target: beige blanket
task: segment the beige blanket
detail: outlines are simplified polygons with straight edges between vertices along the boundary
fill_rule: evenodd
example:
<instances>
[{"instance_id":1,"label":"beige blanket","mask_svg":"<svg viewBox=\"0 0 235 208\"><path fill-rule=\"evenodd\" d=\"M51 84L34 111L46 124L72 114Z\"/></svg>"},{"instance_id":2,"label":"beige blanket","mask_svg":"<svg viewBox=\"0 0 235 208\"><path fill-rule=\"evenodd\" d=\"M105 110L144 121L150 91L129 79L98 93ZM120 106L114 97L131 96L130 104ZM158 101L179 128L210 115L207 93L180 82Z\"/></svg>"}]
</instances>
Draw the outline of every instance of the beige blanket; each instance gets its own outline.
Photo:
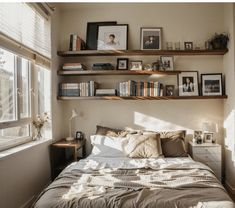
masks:
<instances>
[{"instance_id":1,"label":"beige blanket","mask_svg":"<svg viewBox=\"0 0 235 208\"><path fill-rule=\"evenodd\" d=\"M152 163L141 164L142 168L112 168L97 162L97 168L92 164L90 168L86 166L90 161L84 161L78 165L74 165L66 170L46 189L42 193L39 197L34 206L36 208L54 207L59 208L80 207L84 208L93 207L97 208L100 207L122 207L126 208L133 207L141 207L192 208L216 207L221 208L232 208L233 204L223 187L215 177L212 171L205 165L191 161L184 163L178 163L172 162L160 164L156 162Z\"/></svg>"}]
</instances>

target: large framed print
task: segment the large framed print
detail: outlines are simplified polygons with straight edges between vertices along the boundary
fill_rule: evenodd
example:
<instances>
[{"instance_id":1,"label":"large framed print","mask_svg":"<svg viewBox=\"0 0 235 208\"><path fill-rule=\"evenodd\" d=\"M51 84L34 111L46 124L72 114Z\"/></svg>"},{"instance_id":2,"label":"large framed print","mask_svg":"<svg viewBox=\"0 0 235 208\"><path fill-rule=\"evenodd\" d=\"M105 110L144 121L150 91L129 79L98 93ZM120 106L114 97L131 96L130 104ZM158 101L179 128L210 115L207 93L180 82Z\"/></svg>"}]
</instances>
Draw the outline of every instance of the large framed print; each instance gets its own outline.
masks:
<instances>
[{"instance_id":1,"label":"large framed print","mask_svg":"<svg viewBox=\"0 0 235 208\"><path fill-rule=\"evenodd\" d=\"M141 30L141 50L161 50L162 48L162 28L158 27L142 27Z\"/></svg>"},{"instance_id":2,"label":"large framed print","mask_svg":"<svg viewBox=\"0 0 235 208\"><path fill-rule=\"evenodd\" d=\"M97 46L98 32L98 26L112 25L116 25L118 23L115 21L108 21L104 22L88 22L87 24L86 41L86 45L88 50L97 50Z\"/></svg>"},{"instance_id":3,"label":"large framed print","mask_svg":"<svg viewBox=\"0 0 235 208\"><path fill-rule=\"evenodd\" d=\"M126 24L119 24L117 25L103 26L99 26L98 35L98 50L127 50L128 44L128 25Z\"/></svg>"},{"instance_id":4,"label":"large framed print","mask_svg":"<svg viewBox=\"0 0 235 208\"><path fill-rule=\"evenodd\" d=\"M182 71L178 76L178 80L179 96L199 96L199 88L198 72L196 71Z\"/></svg>"},{"instance_id":5,"label":"large framed print","mask_svg":"<svg viewBox=\"0 0 235 208\"><path fill-rule=\"evenodd\" d=\"M201 79L202 91L202 95L205 96L221 95L223 94L222 83L222 74L220 73L216 73L218 74L201 74Z\"/></svg>"}]
</instances>

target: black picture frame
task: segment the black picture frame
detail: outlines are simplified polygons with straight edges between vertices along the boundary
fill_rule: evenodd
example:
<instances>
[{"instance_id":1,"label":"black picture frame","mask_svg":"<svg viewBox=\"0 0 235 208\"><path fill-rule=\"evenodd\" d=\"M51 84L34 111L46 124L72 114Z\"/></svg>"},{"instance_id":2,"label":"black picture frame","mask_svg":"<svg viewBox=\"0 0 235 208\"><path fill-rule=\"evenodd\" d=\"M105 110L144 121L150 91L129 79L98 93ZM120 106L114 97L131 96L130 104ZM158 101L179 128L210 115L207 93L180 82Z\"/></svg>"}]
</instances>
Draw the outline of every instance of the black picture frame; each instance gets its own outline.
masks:
<instances>
[{"instance_id":1,"label":"black picture frame","mask_svg":"<svg viewBox=\"0 0 235 208\"><path fill-rule=\"evenodd\" d=\"M128 70L129 66L129 59L127 58L117 58L117 65L116 69L119 70ZM126 61L125 62L126 67L125 68L121 68L120 66L120 62L122 61Z\"/></svg>"},{"instance_id":2,"label":"black picture frame","mask_svg":"<svg viewBox=\"0 0 235 208\"><path fill-rule=\"evenodd\" d=\"M163 31L162 27L141 27L140 30L140 46L141 50L162 50L162 29ZM145 35L144 37L144 32L148 32L146 31L151 32L159 32L159 41L157 41L158 45L158 48L157 45L152 47L146 48L145 46L144 39Z\"/></svg>"},{"instance_id":3,"label":"black picture frame","mask_svg":"<svg viewBox=\"0 0 235 208\"><path fill-rule=\"evenodd\" d=\"M165 95L168 96L175 96L175 85L165 85Z\"/></svg>"},{"instance_id":4,"label":"black picture frame","mask_svg":"<svg viewBox=\"0 0 235 208\"><path fill-rule=\"evenodd\" d=\"M102 22L88 22L87 24L86 41L86 46L87 50L97 50L98 31L98 27L100 26L111 25L116 25L117 23L117 21L106 21Z\"/></svg>"},{"instance_id":5,"label":"black picture frame","mask_svg":"<svg viewBox=\"0 0 235 208\"><path fill-rule=\"evenodd\" d=\"M223 83L223 77L222 73L209 73L207 74L201 74L201 90L202 96L222 96L224 94ZM207 77L205 76L210 77L217 76L218 79L219 77L219 92L206 92L205 90L204 81L204 77ZM208 79L209 81L209 78Z\"/></svg>"},{"instance_id":6,"label":"black picture frame","mask_svg":"<svg viewBox=\"0 0 235 208\"><path fill-rule=\"evenodd\" d=\"M184 50L193 50L193 42L184 42Z\"/></svg>"}]
</instances>

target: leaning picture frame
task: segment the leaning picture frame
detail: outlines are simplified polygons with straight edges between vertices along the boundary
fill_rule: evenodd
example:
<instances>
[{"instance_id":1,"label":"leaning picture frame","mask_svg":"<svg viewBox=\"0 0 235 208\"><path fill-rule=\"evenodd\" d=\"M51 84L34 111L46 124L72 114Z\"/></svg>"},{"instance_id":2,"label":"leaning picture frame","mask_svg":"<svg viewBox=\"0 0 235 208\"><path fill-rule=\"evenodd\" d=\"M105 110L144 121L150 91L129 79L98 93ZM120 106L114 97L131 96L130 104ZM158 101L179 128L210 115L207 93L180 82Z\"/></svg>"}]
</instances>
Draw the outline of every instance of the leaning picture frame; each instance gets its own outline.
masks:
<instances>
[{"instance_id":1,"label":"leaning picture frame","mask_svg":"<svg viewBox=\"0 0 235 208\"><path fill-rule=\"evenodd\" d=\"M201 83L202 95L205 96L214 96L223 95L223 88L222 77L222 73L213 73L209 74L201 74Z\"/></svg>"},{"instance_id":2,"label":"leaning picture frame","mask_svg":"<svg viewBox=\"0 0 235 208\"><path fill-rule=\"evenodd\" d=\"M162 28L160 27L142 27L141 29L141 33L140 37L141 41L141 50L161 50L162 48Z\"/></svg>"},{"instance_id":3,"label":"leaning picture frame","mask_svg":"<svg viewBox=\"0 0 235 208\"><path fill-rule=\"evenodd\" d=\"M118 25L113 25L99 26L98 33L98 44L97 49L100 50L127 50L128 48L128 24L116 24Z\"/></svg>"},{"instance_id":4,"label":"leaning picture frame","mask_svg":"<svg viewBox=\"0 0 235 208\"><path fill-rule=\"evenodd\" d=\"M89 22L87 23L86 40L86 46L88 50L97 50L97 46L98 32L98 27L100 26L111 25L115 25L118 23L115 21L106 21L104 22Z\"/></svg>"},{"instance_id":5,"label":"leaning picture frame","mask_svg":"<svg viewBox=\"0 0 235 208\"><path fill-rule=\"evenodd\" d=\"M179 96L199 96L199 84L198 71L183 71L179 74L178 75L178 82Z\"/></svg>"}]
</instances>

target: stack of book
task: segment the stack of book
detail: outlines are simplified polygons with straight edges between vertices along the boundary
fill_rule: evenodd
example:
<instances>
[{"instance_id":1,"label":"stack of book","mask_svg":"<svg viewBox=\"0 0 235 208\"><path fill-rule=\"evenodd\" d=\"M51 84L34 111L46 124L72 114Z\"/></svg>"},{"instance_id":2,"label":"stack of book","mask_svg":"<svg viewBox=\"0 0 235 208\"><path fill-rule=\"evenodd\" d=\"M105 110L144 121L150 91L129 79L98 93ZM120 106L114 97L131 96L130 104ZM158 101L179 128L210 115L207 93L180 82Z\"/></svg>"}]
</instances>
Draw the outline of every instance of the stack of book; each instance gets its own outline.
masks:
<instances>
[{"instance_id":1,"label":"stack of book","mask_svg":"<svg viewBox=\"0 0 235 208\"><path fill-rule=\"evenodd\" d=\"M95 92L98 87L98 84L96 82L92 81L87 81L89 82L75 83L61 83L60 86L60 96L71 96L69 97L78 96L95 96Z\"/></svg>"},{"instance_id":2,"label":"stack of book","mask_svg":"<svg viewBox=\"0 0 235 208\"><path fill-rule=\"evenodd\" d=\"M62 68L64 70L66 70L71 71L69 70L80 71L88 69L87 68L84 64L78 63L65 63Z\"/></svg>"},{"instance_id":3,"label":"stack of book","mask_svg":"<svg viewBox=\"0 0 235 208\"><path fill-rule=\"evenodd\" d=\"M112 64L108 63L95 63L92 65L92 69L95 70L114 70L114 66Z\"/></svg>"},{"instance_id":4,"label":"stack of book","mask_svg":"<svg viewBox=\"0 0 235 208\"><path fill-rule=\"evenodd\" d=\"M163 84L162 84L159 82L147 82L128 80L130 81L119 83L119 95L122 96L159 96L163 96Z\"/></svg>"},{"instance_id":5,"label":"stack of book","mask_svg":"<svg viewBox=\"0 0 235 208\"><path fill-rule=\"evenodd\" d=\"M70 36L70 40L69 49L71 51L75 51L84 50L85 48L85 43L79 36L75 34L71 34Z\"/></svg>"},{"instance_id":6,"label":"stack of book","mask_svg":"<svg viewBox=\"0 0 235 208\"><path fill-rule=\"evenodd\" d=\"M116 89L97 89L96 92L96 96L116 96Z\"/></svg>"}]
</instances>

